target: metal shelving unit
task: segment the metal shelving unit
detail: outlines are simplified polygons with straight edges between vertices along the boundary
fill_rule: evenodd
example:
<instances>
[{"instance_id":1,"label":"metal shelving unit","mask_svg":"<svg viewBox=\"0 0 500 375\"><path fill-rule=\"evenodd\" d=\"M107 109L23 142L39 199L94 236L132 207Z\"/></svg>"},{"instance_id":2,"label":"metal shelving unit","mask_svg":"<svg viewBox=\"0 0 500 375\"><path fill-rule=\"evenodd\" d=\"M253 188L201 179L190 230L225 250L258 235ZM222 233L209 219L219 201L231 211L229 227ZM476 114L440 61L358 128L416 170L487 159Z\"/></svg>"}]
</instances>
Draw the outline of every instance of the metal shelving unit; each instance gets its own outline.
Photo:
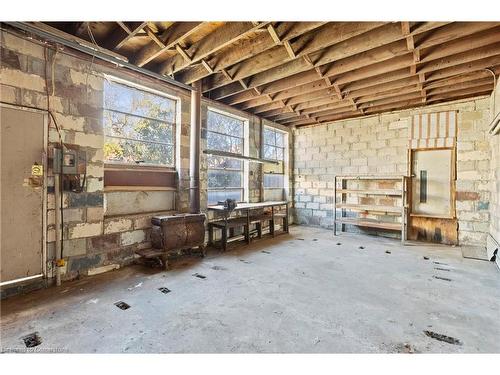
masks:
<instances>
[{"instance_id":1,"label":"metal shelving unit","mask_svg":"<svg viewBox=\"0 0 500 375\"><path fill-rule=\"evenodd\" d=\"M335 176L334 181L334 235L337 235L337 224L341 224L341 231L345 231L345 224L358 226L400 231L403 245L407 238L408 198L407 194L408 188L408 176L402 176L362 175L349 175L347 176ZM387 197L400 198L401 204L397 206L383 205L376 205L353 203L348 203L347 200L348 195L365 196L385 196ZM399 181L402 189L356 189L348 188L348 181L355 181L359 182L366 181L382 181L390 182ZM347 217L347 211L367 212L376 213L391 216L397 216L401 217L401 222L393 222L364 218ZM337 217L337 209L341 208L341 217ZM337 203L337 198L340 194L340 203ZM341 188L337 189L340 182Z\"/></svg>"}]
</instances>

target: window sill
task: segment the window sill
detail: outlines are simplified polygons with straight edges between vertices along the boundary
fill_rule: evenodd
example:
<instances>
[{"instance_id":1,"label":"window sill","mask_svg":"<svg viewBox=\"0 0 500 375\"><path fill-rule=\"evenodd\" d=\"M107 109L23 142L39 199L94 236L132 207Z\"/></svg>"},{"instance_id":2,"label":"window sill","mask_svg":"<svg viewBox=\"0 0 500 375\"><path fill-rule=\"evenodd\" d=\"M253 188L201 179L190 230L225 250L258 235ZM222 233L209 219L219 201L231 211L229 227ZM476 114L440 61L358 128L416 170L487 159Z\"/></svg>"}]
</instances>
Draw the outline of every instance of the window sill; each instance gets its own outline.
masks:
<instances>
[{"instance_id":1,"label":"window sill","mask_svg":"<svg viewBox=\"0 0 500 375\"><path fill-rule=\"evenodd\" d=\"M173 187L169 187L147 186L107 186L104 188L104 192L127 192L148 191L176 191L177 189Z\"/></svg>"},{"instance_id":2,"label":"window sill","mask_svg":"<svg viewBox=\"0 0 500 375\"><path fill-rule=\"evenodd\" d=\"M176 173L175 167L167 166L142 165L141 164L137 165L127 164L120 164L104 163L104 170L123 171L134 171L138 170L143 171L149 171L163 173Z\"/></svg>"}]
</instances>

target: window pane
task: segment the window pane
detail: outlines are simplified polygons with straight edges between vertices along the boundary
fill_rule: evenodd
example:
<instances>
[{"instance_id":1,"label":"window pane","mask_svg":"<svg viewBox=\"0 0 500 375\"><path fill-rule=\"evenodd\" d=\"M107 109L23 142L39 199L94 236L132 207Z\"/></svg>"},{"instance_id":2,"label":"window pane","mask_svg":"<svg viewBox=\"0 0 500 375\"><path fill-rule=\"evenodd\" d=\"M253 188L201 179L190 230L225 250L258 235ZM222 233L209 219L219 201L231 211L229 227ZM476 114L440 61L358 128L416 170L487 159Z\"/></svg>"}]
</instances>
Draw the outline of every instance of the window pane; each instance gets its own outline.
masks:
<instances>
[{"instance_id":1,"label":"window pane","mask_svg":"<svg viewBox=\"0 0 500 375\"><path fill-rule=\"evenodd\" d=\"M150 93L124 85L113 82L104 81L104 107L110 109L118 110L124 112L166 121L173 123L175 119L175 101L168 98Z\"/></svg>"},{"instance_id":2,"label":"window pane","mask_svg":"<svg viewBox=\"0 0 500 375\"><path fill-rule=\"evenodd\" d=\"M140 140L160 142L173 144L173 126L167 123L136 117L132 115L127 115L120 113L104 110L104 129L105 135L110 136L129 138Z\"/></svg>"},{"instance_id":3,"label":"window pane","mask_svg":"<svg viewBox=\"0 0 500 375\"><path fill-rule=\"evenodd\" d=\"M118 162L136 164L142 164L173 165L173 146L171 145L160 144L124 139L120 139L105 136L104 153L105 161L110 162Z\"/></svg>"},{"instance_id":4,"label":"window pane","mask_svg":"<svg viewBox=\"0 0 500 375\"><path fill-rule=\"evenodd\" d=\"M242 197L242 189L234 189L230 190L209 190L208 193L208 204L217 204L219 201L223 201L227 199L233 199L239 202L241 202L243 198Z\"/></svg>"},{"instance_id":5,"label":"window pane","mask_svg":"<svg viewBox=\"0 0 500 375\"><path fill-rule=\"evenodd\" d=\"M276 160L277 155L276 154L276 148L273 146L264 145L264 159L269 159Z\"/></svg>"},{"instance_id":6,"label":"window pane","mask_svg":"<svg viewBox=\"0 0 500 375\"><path fill-rule=\"evenodd\" d=\"M241 187L242 183L242 174L240 171L222 170L212 170L214 169L208 171L208 188L237 188Z\"/></svg>"},{"instance_id":7,"label":"window pane","mask_svg":"<svg viewBox=\"0 0 500 375\"><path fill-rule=\"evenodd\" d=\"M280 147L284 147L284 133L277 131L276 132L276 145Z\"/></svg>"},{"instance_id":8,"label":"window pane","mask_svg":"<svg viewBox=\"0 0 500 375\"><path fill-rule=\"evenodd\" d=\"M224 151L239 154L243 154L243 140L239 138L236 138L216 133L208 132L207 137L207 141L208 149Z\"/></svg>"},{"instance_id":9,"label":"window pane","mask_svg":"<svg viewBox=\"0 0 500 375\"><path fill-rule=\"evenodd\" d=\"M267 188L283 188L284 186L284 175L280 174L264 174L264 187Z\"/></svg>"},{"instance_id":10,"label":"window pane","mask_svg":"<svg viewBox=\"0 0 500 375\"><path fill-rule=\"evenodd\" d=\"M211 111L208 111L207 120L207 127L209 131L214 131L220 133L231 135L236 137L243 138L243 121L238 119L215 112Z\"/></svg>"},{"instance_id":11,"label":"window pane","mask_svg":"<svg viewBox=\"0 0 500 375\"><path fill-rule=\"evenodd\" d=\"M263 133L264 137L264 144L269 145L275 145L276 143L275 136L275 132L270 129L265 128Z\"/></svg>"},{"instance_id":12,"label":"window pane","mask_svg":"<svg viewBox=\"0 0 500 375\"><path fill-rule=\"evenodd\" d=\"M207 159L208 164L208 168L225 169L242 170L243 168L243 162L240 160L232 158L223 157L219 156L209 155Z\"/></svg>"},{"instance_id":13,"label":"window pane","mask_svg":"<svg viewBox=\"0 0 500 375\"><path fill-rule=\"evenodd\" d=\"M284 154L284 149L282 148L277 148L276 151L276 159L281 161L285 159L284 158L283 152Z\"/></svg>"}]
</instances>

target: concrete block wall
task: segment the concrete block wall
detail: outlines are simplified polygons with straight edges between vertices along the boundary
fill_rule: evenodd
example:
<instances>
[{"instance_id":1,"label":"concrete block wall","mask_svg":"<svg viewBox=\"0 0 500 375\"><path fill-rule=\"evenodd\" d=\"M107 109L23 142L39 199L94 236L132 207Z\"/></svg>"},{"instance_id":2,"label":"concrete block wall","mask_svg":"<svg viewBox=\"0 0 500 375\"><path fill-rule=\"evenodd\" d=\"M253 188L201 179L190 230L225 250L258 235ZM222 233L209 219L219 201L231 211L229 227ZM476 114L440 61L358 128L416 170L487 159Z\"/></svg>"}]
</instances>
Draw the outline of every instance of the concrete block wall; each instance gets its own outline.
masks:
<instances>
[{"instance_id":1,"label":"concrete block wall","mask_svg":"<svg viewBox=\"0 0 500 375\"><path fill-rule=\"evenodd\" d=\"M64 143L77 146L87 154L87 181L85 191L81 193L68 192L63 194L64 220L64 254L68 261L62 278L70 279L82 274L92 274L122 266L133 261L134 250L150 246L149 238L151 217L158 213L187 212L189 204L190 92L105 64L74 51L55 51L34 40L2 31L0 41L0 101L9 104L47 109L46 78L50 99L50 108L60 128ZM132 208L126 192L107 193L104 188L104 171L102 107L104 74L113 75L141 85L165 92L178 98L179 103L178 110L176 144L176 170L178 177L178 187L174 199L161 193L150 194L147 211L118 211L106 205L106 195L115 207L122 201L126 208ZM47 225L47 257L48 277L53 276L52 261L55 257L55 222L54 177L49 167L48 174ZM250 156L259 156L259 121L257 117L211 101L202 100L203 125L206 130L206 112L209 105L249 119ZM250 163L250 201L258 201L260 189L259 164ZM201 208L206 211L206 184L207 174L206 155L202 154L200 175L202 180ZM59 136L52 121L49 130L49 148L58 143ZM202 146L202 151L206 146L206 131Z\"/></svg>"},{"instance_id":2,"label":"concrete block wall","mask_svg":"<svg viewBox=\"0 0 500 375\"><path fill-rule=\"evenodd\" d=\"M495 135L488 135L490 140L491 148L491 160L490 164L491 168L491 187L490 214L491 216L489 232L491 236L495 239L497 243L500 243L500 133ZM499 112L500 114L500 82L496 85L496 89L491 98L491 107L492 109L490 118L492 121Z\"/></svg>"},{"instance_id":3,"label":"concrete block wall","mask_svg":"<svg viewBox=\"0 0 500 375\"><path fill-rule=\"evenodd\" d=\"M459 224L459 242L463 244L484 244L489 229L490 221L489 203L491 198L490 183L490 145L486 135L490 108L489 99L483 98L461 101L355 119L334 122L318 126L296 128L294 132L294 185L295 219L298 223L333 228L334 175L361 174L406 175L408 170L408 128L412 116L416 114L453 110L458 111L457 158L457 203L456 212Z\"/></svg>"}]
</instances>

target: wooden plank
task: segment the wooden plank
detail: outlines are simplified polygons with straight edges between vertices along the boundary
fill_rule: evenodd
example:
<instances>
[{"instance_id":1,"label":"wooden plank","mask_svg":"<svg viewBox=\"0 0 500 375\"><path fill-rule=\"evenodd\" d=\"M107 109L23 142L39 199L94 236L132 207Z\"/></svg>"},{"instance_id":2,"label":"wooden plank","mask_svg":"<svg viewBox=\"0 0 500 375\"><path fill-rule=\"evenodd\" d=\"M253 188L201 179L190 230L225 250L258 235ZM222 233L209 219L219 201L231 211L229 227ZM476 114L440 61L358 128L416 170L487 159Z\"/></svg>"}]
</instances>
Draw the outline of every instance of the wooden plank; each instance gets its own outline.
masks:
<instances>
[{"instance_id":1,"label":"wooden plank","mask_svg":"<svg viewBox=\"0 0 500 375\"><path fill-rule=\"evenodd\" d=\"M237 41L234 45L219 51L218 53L208 59L208 61L215 71L220 71L231 66L267 50L274 47L275 44L268 32L261 34L254 38L244 38ZM289 40L305 33L325 24L325 22L280 22L275 28L276 32L281 36L282 41ZM192 66L187 68L182 72L177 75L178 79L186 83L191 83L201 79L209 75L201 67Z\"/></svg>"},{"instance_id":2,"label":"wooden plank","mask_svg":"<svg viewBox=\"0 0 500 375\"><path fill-rule=\"evenodd\" d=\"M499 23L479 23L472 25L467 24L465 29L463 23L459 23L459 25L453 24L434 30L430 36L421 40L422 46L427 48L451 40L459 35L462 36L479 32L479 34L471 35L469 37L461 38L455 43L443 46L443 48L429 50L428 60L437 58L459 52L467 51L471 45L479 46L488 44L498 40L498 29L493 28ZM350 71L381 61L388 60L396 56L408 53L405 41L402 40L357 54L351 57L343 58L327 66L324 74L328 76L337 75L344 72ZM282 87L276 87L276 90L282 90L292 87L298 87L293 81L297 77L290 77L283 79ZM304 78L302 82L314 80L314 73L308 72L302 75ZM405 66L410 66L414 63L414 59L407 57L408 64L399 64L400 67ZM268 86L263 88L263 92L273 92L273 83ZM431 25L425 29L426 31L439 25ZM458 34L457 30L462 28L462 33ZM257 81L252 81L256 84L261 83ZM386 67L386 71L389 71L390 67ZM392 68L397 70L397 65ZM279 81L274 81L275 86ZM395 35L397 36L396 30L394 30Z\"/></svg>"},{"instance_id":3,"label":"wooden plank","mask_svg":"<svg viewBox=\"0 0 500 375\"><path fill-rule=\"evenodd\" d=\"M247 34L260 28L261 24L255 26L250 22L229 22L218 28L212 33L203 38L192 45L184 52L191 58L192 62L197 62L211 54L233 43ZM191 62L186 60L182 55L174 55L158 66L158 72L161 74L170 75L179 71L190 65Z\"/></svg>"},{"instance_id":4,"label":"wooden plank","mask_svg":"<svg viewBox=\"0 0 500 375\"><path fill-rule=\"evenodd\" d=\"M366 32L381 25L383 23L357 23L341 22L339 23L330 23L308 34L303 34L290 44L298 57L321 49L327 46L343 41ZM259 54L238 64L231 69L237 77L247 77L264 71L287 62L289 59L288 53L280 47L276 47L262 54ZM216 89L230 83L221 76L216 74L204 81L203 90L204 92ZM287 76L310 68L306 61L300 58L300 62L293 61L293 65L281 67L281 71L286 71ZM253 77L253 79L270 82L269 78L259 77ZM218 98L215 92L213 98Z\"/></svg>"},{"instance_id":5,"label":"wooden plank","mask_svg":"<svg viewBox=\"0 0 500 375\"><path fill-rule=\"evenodd\" d=\"M381 229L396 230L401 230L401 223L392 223L379 221L365 220L357 219L338 218L334 221L341 223L365 227L369 227Z\"/></svg>"},{"instance_id":6,"label":"wooden plank","mask_svg":"<svg viewBox=\"0 0 500 375\"><path fill-rule=\"evenodd\" d=\"M149 22L131 22L126 24L130 31L129 33L120 26L117 26L113 32L106 39L105 48L116 50L121 48L127 41L136 36L136 34L142 30Z\"/></svg>"},{"instance_id":7,"label":"wooden plank","mask_svg":"<svg viewBox=\"0 0 500 375\"><path fill-rule=\"evenodd\" d=\"M340 193L355 194L373 195L394 196L401 196L402 194L402 190L386 189L369 190L359 189L339 189L336 191Z\"/></svg>"},{"instance_id":8,"label":"wooden plank","mask_svg":"<svg viewBox=\"0 0 500 375\"><path fill-rule=\"evenodd\" d=\"M163 43L165 47L161 47L156 43L150 43L135 53L135 57L133 63L138 66L141 67L153 60L166 51L173 48L184 38L197 31L204 24L201 22L177 22L161 33L158 39Z\"/></svg>"}]
</instances>

